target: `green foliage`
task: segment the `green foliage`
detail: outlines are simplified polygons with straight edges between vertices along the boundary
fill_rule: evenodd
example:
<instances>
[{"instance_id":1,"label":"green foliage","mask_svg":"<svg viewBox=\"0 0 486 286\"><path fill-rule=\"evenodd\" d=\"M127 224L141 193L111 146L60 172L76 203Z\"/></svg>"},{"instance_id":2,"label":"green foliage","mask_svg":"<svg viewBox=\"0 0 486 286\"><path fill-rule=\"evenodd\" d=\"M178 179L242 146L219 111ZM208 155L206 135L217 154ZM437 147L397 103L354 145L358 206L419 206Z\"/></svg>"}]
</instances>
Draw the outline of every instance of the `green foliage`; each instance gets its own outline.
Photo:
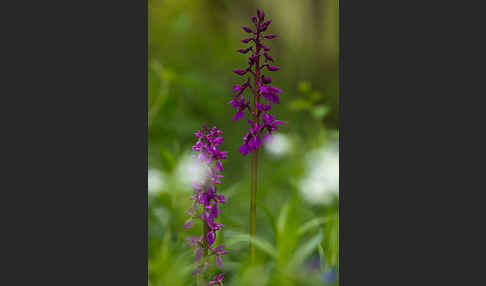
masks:
<instances>
[{"instance_id":1,"label":"green foliage","mask_svg":"<svg viewBox=\"0 0 486 286\"><path fill-rule=\"evenodd\" d=\"M311 83L307 81L301 81L298 85L298 90L303 96L299 98L292 100L288 105L289 109L296 112L302 112L302 111L310 113L316 120L323 120L331 111L331 106L321 103L324 96L318 91L313 91Z\"/></svg>"}]
</instances>

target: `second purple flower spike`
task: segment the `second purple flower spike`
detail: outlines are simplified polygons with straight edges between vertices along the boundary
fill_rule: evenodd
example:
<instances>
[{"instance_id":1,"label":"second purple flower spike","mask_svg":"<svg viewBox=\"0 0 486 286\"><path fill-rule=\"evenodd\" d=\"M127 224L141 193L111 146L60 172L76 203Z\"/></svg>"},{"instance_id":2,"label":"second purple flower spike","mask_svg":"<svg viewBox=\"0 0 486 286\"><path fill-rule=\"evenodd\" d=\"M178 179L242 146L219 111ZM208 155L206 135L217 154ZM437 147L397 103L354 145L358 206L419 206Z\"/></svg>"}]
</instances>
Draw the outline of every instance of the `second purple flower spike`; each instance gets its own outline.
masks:
<instances>
[{"instance_id":1,"label":"second purple flower spike","mask_svg":"<svg viewBox=\"0 0 486 286\"><path fill-rule=\"evenodd\" d=\"M194 219L201 219L203 226L202 234L199 237L194 235L186 238L190 247L194 247L194 256L196 264L193 274L204 278L211 259L214 257L215 265L223 270L222 255L227 253L224 245L215 246L216 232L222 229L223 224L215 221L221 211L220 206L227 201L225 196L217 193L216 185L221 184L220 178L222 178L223 166L221 160L227 158L227 152L221 151L217 147L223 143L222 131L215 127L209 128L203 125L202 129L194 134L198 139L192 150L198 152L194 155L204 172L204 176L194 181L192 185L194 193L190 200L194 201L186 212L190 216L182 228L192 228L194 225ZM215 277L220 277L217 281L218 285L222 285L224 273Z\"/></svg>"}]
</instances>

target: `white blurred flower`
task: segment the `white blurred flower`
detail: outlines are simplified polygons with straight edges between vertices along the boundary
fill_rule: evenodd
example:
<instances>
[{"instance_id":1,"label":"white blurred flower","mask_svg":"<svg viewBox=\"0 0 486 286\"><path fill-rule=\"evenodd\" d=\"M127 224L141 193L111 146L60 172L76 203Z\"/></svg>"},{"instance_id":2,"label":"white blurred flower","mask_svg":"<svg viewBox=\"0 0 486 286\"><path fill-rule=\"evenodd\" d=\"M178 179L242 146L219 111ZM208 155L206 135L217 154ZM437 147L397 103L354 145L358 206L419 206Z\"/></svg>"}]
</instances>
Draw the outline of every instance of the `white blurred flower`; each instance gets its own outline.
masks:
<instances>
[{"instance_id":1,"label":"white blurred flower","mask_svg":"<svg viewBox=\"0 0 486 286\"><path fill-rule=\"evenodd\" d=\"M339 153L337 148L331 146L326 148L324 147L309 153L307 157L307 168L308 172L301 181L299 185L300 186L303 197L312 203L328 203L334 198L338 196L339 188Z\"/></svg>"},{"instance_id":2,"label":"white blurred flower","mask_svg":"<svg viewBox=\"0 0 486 286\"><path fill-rule=\"evenodd\" d=\"M266 151L275 156L281 156L285 154L290 150L291 144L290 139L289 141L288 136L278 133L274 133L272 138L267 141L264 145Z\"/></svg>"},{"instance_id":3,"label":"white blurred flower","mask_svg":"<svg viewBox=\"0 0 486 286\"><path fill-rule=\"evenodd\" d=\"M156 169L152 168L148 168L148 193L151 195L155 194L162 191L166 186L166 184L164 176L161 172Z\"/></svg>"},{"instance_id":4,"label":"white blurred flower","mask_svg":"<svg viewBox=\"0 0 486 286\"><path fill-rule=\"evenodd\" d=\"M179 162L177 166L176 173L176 178L180 184L184 186L183 190L191 191L191 184L194 182L201 182L207 174L207 167L199 162L196 158L194 158L190 155L184 155Z\"/></svg>"}]
</instances>

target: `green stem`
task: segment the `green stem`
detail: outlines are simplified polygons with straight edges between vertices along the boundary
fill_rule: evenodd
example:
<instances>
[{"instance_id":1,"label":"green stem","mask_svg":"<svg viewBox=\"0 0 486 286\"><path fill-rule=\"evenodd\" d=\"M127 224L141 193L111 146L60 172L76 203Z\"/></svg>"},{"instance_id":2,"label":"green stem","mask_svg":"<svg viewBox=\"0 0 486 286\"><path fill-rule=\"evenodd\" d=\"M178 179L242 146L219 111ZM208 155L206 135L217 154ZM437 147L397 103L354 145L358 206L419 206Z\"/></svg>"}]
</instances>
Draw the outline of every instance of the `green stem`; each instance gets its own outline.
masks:
<instances>
[{"instance_id":1,"label":"green stem","mask_svg":"<svg viewBox=\"0 0 486 286\"><path fill-rule=\"evenodd\" d=\"M258 150L254 150L252 156L251 179L251 190L250 213L250 236L253 238L256 234L256 202L257 180L258 157ZM254 264L255 260L255 248L254 243L250 241L250 255L251 263Z\"/></svg>"},{"instance_id":2,"label":"green stem","mask_svg":"<svg viewBox=\"0 0 486 286\"><path fill-rule=\"evenodd\" d=\"M200 263L204 263L205 262L208 255L208 247L207 235L209 231L209 228L206 222L204 221L202 221L203 225L203 239L202 243L203 253L203 258ZM208 285L205 278L206 274L202 272L198 280L198 286Z\"/></svg>"},{"instance_id":3,"label":"green stem","mask_svg":"<svg viewBox=\"0 0 486 286\"><path fill-rule=\"evenodd\" d=\"M203 224L203 258L206 258L208 255L208 246L207 235L209 231L209 228L206 222L202 220Z\"/></svg>"},{"instance_id":4,"label":"green stem","mask_svg":"<svg viewBox=\"0 0 486 286\"><path fill-rule=\"evenodd\" d=\"M250 234L251 238L254 238L256 234L256 201L257 181L258 159L258 151L256 148L252 153L251 178L251 189L250 212ZM253 104L254 112L253 110L254 120L257 125L259 122L259 111L257 108L257 104L259 101L259 93L258 88L260 80L260 56L258 55L260 52L260 46L255 44L255 50L256 58L254 76L254 86L253 90L254 97ZM250 240L250 258L251 264L255 264L255 247L254 243ZM260 33L257 33L256 38L256 42L259 42Z\"/></svg>"}]
</instances>

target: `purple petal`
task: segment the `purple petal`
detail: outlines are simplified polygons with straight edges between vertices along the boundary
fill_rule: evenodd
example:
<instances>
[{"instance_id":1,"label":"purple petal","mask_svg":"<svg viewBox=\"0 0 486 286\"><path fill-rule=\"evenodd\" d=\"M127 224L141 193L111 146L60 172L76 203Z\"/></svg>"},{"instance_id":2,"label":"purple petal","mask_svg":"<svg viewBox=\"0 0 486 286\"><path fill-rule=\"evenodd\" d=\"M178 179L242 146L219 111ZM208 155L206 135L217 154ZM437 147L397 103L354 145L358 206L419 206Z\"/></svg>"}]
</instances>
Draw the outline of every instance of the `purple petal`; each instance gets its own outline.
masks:
<instances>
[{"instance_id":1,"label":"purple petal","mask_svg":"<svg viewBox=\"0 0 486 286\"><path fill-rule=\"evenodd\" d=\"M250 151L249 146L246 143L242 144L239 148L239 152L243 154L243 155L247 155Z\"/></svg>"},{"instance_id":2,"label":"purple petal","mask_svg":"<svg viewBox=\"0 0 486 286\"><path fill-rule=\"evenodd\" d=\"M255 144L256 148L257 148L263 144L263 143L259 136L255 137Z\"/></svg>"},{"instance_id":3,"label":"purple petal","mask_svg":"<svg viewBox=\"0 0 486 286\"><path fill-rule=\"evenodd\" d=\"M210 246L214 243L215 239L215 233L213 232L208 232L207 237L208 246Z\"/></svg>"},{"instance_id":4,"label":"purple petal","mask_svg":"<svg viewBox=\"0 0 486 286\"><path fill-rule=\"evenodd\" d=\"M219 247L218 245L214 251L219 255L225 254L227 252L224 250L225 246L226 245L219 245Z\"/></svg>"},{"instance_id":5,"label":"purple petal","mask_svg":"<svg viewBox=\"0 0 486 286\"><path fill-rule=\"evenodd\" d=\"M212 198L216 193L216 187L214 186L208 186L207 190L208 194L208 196Z\"/></svg>"},{"instance_id":6,"label":"purple petal","mask_svg":"<svg viewBox=\"0 0 486 286\"><path fill-rule=\"evenodd\" d=\"M246 74L247 71L240 69L234 69L233 72L239 75L243 75Z\"/></svg>"},{"instance_id":7,"label":"purple petal","mask_svg":"<svg viewBox=\"0 0 486 286\"><path fill-rule=\"evenodd\" d=\"M223 171L223 167L221 162L219 159L216 163L216 166L221 173Z\"/></svg>"},{"instance_id":8,"label":"purple petal","mask_svg":"<svg viewBox=\"0 0 486 286\"><path fill-rule=\"evenodd\" d=\"M203 192L200 196L198 202L201 204L207 205L209 202L209 198L207 193ZM203 217L205 216L204 212L201 216L201 217L204 221Z\"/></svg>"},{"instance_id":9,"label":"purple petal","mask_svg":"<svg viewBox=\"0 0 486 286\"><path fill-rule=\"evenodd\" d=\"M183 226L184 229L186 229L190 228L194 226L194 223L192 218L189 218L185 223Z\"/></svg>"},{"instance_id":10,"label":"purple petal","mask_svg":"<svg viewBox=\"0 0 486 286\"><path fill-rule=\"evenodd\" d=\"M267 124L271 124L275 117L273 115L264 113L263 115L262 113L262 117Z\"/></svg>"},{"instance_id":11,"label":"purple petal","mask_svg":"<svg viewBox=\"0 0 486 286\"><path fill-rule=\"evenodd\" d=\"M196 248L195 251L195 260L196 262L200 260L202 256L203 252L202 248Z\"/></svg>"},{"instance_id":12,"label":"purple petal","mask_svg":"<svg viewBox=\"0 0 486 286\"><path fill-rule=\"evenodd\" d=\"M267 104L265 105L257 103L256 105L258 110L263 111L267 111L271 108L271 104Z\"/></svg>"},{"instance_id":13,"label":"purple petal","mask_svg":"<svg viewBox=\"0 0 486 286\"><path fill-rule=\"evenodd\" d=\"M236 92L242 89L243 87L240 85L233 85L233 91Z\"/></svg>"},{"instance_id":14,"label":"purple petal","mask_svg":"<svg viewBox=\"0 0 486 286\"><path fill-rule=\"evenodd\" d=\"M275 38L277 36L274 34L268 34L270 35L265 35L264 38L271 39Z\"/></svg>"},{"instance_id":15,"label":"purple petal","mask_svg":"<svg viewBox=\"0 0 486 286\"><path fill-rule=\"evenodd\" d=\"M196 190L201 190L202 188L203 187L196 182L193 182L191 185L192 188Z\"/></svg>"},{"instance_id":16,"label":"purple petal","mask_svg":"<svg viewBox=\"0 0 486 286\"><path fill-rule=\"evenodd\" d=\"M228 104L231 104L233 108L238 108L242 105L241 104L236 98L228 102Z\"/></svg>"},{"instance_id":17,"label":"purple petal","mask_svg":"<svg viewBox=\"0 0 486 286\"><path fill-rule=\"evenodd\" d=\"M264 15L265 15L263 11L259 9L257 9L257 15L260 20L263 20L264 19Z\"/></svg>"},{"instance_id":18,"label":"purple petal","mask_svg":"<svg viewBox=\"0 0 486 286\"><path fill-rule=\"evenodd\" d=\"M224 195L223 194L219 194L215 196L217 197L215 198L219 201L217 202L224 203L226 202L226 199Z\"/></svg>"},{"instance_id":19,"label":"purple petal","mask_svg":"<svg viewBox=\"0 0 486 286\"><path fill-rule=\"evenodd\" d=\"M259 31L262 32L266 31L268 27L269 26L264 24L266 23L263 24L259 26Z\"/></svg>"},{"instance_id":20,"label":"purple petal","mask_svg":"<svg viewBox=\"0 0 486 286\"><path fill-rule=\"evenodd\" d=\"M272 79L269 77L262 76L262 79L263 83L268 84L272 82Z\"/></svg>"},{"instance_id":21,"label":"purple petal","mask_svg":"<svg viewBox=\"0 0 486 286\"><path fill-rule=\"evenodd\" d=\"M264 98L274 103L276 103L275 95L267 93L264 93L262 94Z\"/></svg>"},{"instance_id":22,"label":"purple petal","mask_svg":"<svg viewBox=\"0 0 486 286\"><path fill-rule=\"evenodd\" d=\"M245 48L247 49L242 48L238 50L237 51L244 54L245 54L251 49L249 48Z\"/></svg>"},{"instance_id":23,"label":"purple petal","mask_svg":"<svg viewBox=\"0 0 486 286\"><path fill-rule=\"evenodd\" d=\"M260 138L258 137L260 136L255 136L249 141L248 145L253 149L257 149L257 148L262 145L262 142Z\"/></svg>"},{"instance_id":24,"label":"purple petal","mask_svg":"<svg viewBox=\"0 0 486 286\"><path fill-rule=\"evenodd\" d=\"M217 204L214 204L212 207L210 212L211 216L215 218L216 217L218 217L218 212L219 214Z\"/></svg>"},{"instance_id":25,"label":"purple petal","mask_svg":"<svg viewBox=\"0 0 486 286\"><path fill-rule=\"evenodd\" d=\"M282 124L280 125L285 125L285 124L284 122L279 120L275 120L272 124L272 128L277 128L277 125Z\"/></svg>"},{"instance_id":26,"label":"purple petal","mask_svg":"<svg viewBox=\"0 0 486 286\"><path fill-rule=\"evenodd\" d=\"M270 71L279 71L277 70L281 69L276 66L267 66L267 69Z\"/></svg>"},{"instance_id":27,"label":"purple petal","mask_svg":"<svg viewBox=\"0 0 486 286\"><path fill-rule=\"evenodd\" d=\"M204 213L203 211L200 217L201 219L202 220L206 222L208 222L209 218L209 217L208 213L204 211Z\"/></svg>"},{"instance_id":28,"label":"purple petal","mask_svg":"<svg viewBox=\"0 0 486 286\"><path fill-rule=\"evenodd\" d=\"M189 246L195 246L199 240L196 236L192 235L194 236L186 237L186 238L188 241Z\"/></svg>"},{"instance_id":29,"label":"purple petal","mask_svg":"<svg viewBox=\"0 0 486 286\"><path fill-rule=\"evenodd\" d=\"M240 110L234 115L233 120L236 121L239 119L244 117L244 111L242 110Z\"/></svg>"},{"instance_id":30,"label":"purple petal","mask_svg":"<svg viewBox=\"0 0 486 286\"><path fill-rule=\"evenodd\" d=\"M273 58L269 55L266 53L264 53L265 58L270 61L273 61Z\"/></svg>"},{"instance_id":31,"label":"purple petal","mask_svg":"<svg viewBox=\"0 0 486 286\"><path fill-rule=\"evenodd\" d=\"M253 31L247 26L243 26L243 28L242 26L243 30L249 33L253 33Z\"/></svg>"},{"instance_id":32,"label":"purple petal","mask_svg":"<svg viewBox=\"0 0 486 286\"><path fill-rule=\"evenodd\" d=\"M273 135L270 133L265 133L264 136L264 141L269 142L271 142L273 138Z\"/></svg>"},{"instance_id":33,"label":"purple petal","mask_svg":"<svg viewBox=\"0 0 486 286\"><path fill-rule=\"evenodd\" d=\"M217 256L216 261L217 266L221 269L222 269L224 268L222 263L222 259L221 256Z\"/></svg>"}]
</instances>

